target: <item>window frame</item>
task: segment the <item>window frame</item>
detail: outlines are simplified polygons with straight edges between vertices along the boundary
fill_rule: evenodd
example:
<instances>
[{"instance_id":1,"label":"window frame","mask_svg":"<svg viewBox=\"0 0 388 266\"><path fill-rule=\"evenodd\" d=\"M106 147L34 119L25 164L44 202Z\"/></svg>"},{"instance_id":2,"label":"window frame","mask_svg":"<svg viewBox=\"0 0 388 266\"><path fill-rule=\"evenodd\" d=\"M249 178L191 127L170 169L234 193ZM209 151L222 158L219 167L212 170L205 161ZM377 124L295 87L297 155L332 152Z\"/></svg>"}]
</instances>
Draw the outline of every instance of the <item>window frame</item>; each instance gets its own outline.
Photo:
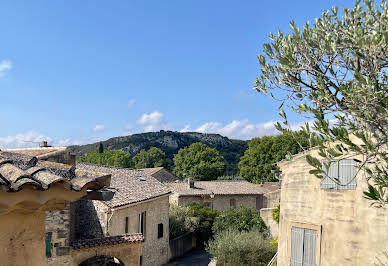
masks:
<instances>
[{"instance_id":1,"label":"window frame","mask_svg":"<svg viewBox=\"0 0 388 266\"><path fill-rule=\"evenodd\" d=\"M163 223L159 223L158 226L158 239L163 238L164 236L164 227Z\"/></svg>"},{"instance_id":2,"label":"window frame","mask_svg":"<svg viewBox=\"0 0 388 266\"><path fill-rule=\"evenodd\" d=\"M236 199L233 198L229 200L230 206L231 208L235 209L236 207Z\"/></svg>"},{"instance_id":3,"label":"window frame","mask_svg":"<svg viewBox=\"0 0 388 266\"><path fill-rule=\"evenodd\" d=\"M292 238L292 227L296 227L306 229L314 230L317 232L316 243L316 248L315 253L316 257L315 262L316 262L316 266L320 266L321 243L322 231L322 225L315 224L311 224L296 222L290 222L288 229L287 244L288 242L288 261L291 265L291 258Z\"/></svg>"},{"instance_id":4,"label":"window frame","mask_svg":"<svg viewBox=\"0 0 388 266\"><path fill-rule=\"evenodd\" d=\"M323 165L324 175L320 183L320 188L324 190L332 190L339 191L356 190L357 186L357 161L353 159L341 159L339 160L331 160L330 166L327 172ZM339 174L342 172L346 172L345 168L343 168L347 166L353 167L349 170L351 177L344 176ZM344 183L348 183L351 179L351 182L346 185L341 185ZM332 179L338 179L338 183L335 181ZM322 165L327 161L323 160ZM332 168L334 165L334 169Z\"/></svg>"}]
</instances>

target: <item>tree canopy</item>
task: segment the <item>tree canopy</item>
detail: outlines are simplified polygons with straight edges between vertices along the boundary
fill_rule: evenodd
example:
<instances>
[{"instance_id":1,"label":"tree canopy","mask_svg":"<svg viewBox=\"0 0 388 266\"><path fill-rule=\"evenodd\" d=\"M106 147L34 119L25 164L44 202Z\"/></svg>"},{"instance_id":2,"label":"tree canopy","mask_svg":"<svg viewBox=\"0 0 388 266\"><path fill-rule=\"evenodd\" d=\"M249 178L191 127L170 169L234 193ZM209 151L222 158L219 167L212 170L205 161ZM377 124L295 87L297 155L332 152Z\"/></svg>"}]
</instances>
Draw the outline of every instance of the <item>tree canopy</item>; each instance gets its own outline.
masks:
<instances>
[{"instance_id":1,"label":"tree canopy","mask_svg":"<svg viewBox=\"0 0 388 266\"><path fill-rule=\"evenodd\" d=\"M266 136L259 138L253 138L248 144L248 148L240 159L240 161L238 165L240 170L240 176L249 181L249 182L258 183L262 181L277 181L275 178L275 174L270 171L278 169L274 164L279 161L286 158L287 155L294 155L302 150L301 146L304 147L309 147L309 136L303 132L295 132L294 134L287 133L276 136Z\"/></svg>"},{"instance_id":2,"label":"tree canopy","mask_svg":"<svg viewBox=\"0 0 388 266\"><path fill-rule=\"evenodd\" d=\"M200 180L214 180L218 177L224 174L226 168L226 164L224 158L220 156L218 152L215 148L211 148L201 143L194 143L187 147L180 149L178 153L174 157L174 164L175 166L173 172L175 175L181 178L190 177Z\"/></svg>"},{"instance_id":3,"label":"tree canopy","mask_svg":"<svg viewBox=\"0 0 388 266\"><path fill-rule=\"evenodd\" d=\"M364 196L376 201L380 206L388 202L388 168L387 142L388 136L388 78L387 74L388 60L388 9L386 1L381 1L380 6L371 1L365 0L362 5L358 0L353 8L344 8L342 12L338 12L338 8L334 7L329 11L324 11L314 24L307 23L300 29L294 21L290 23L291 33L285 34L279 30L278 34L270 34L271 42L264 44L263 54L257 55L262 72L255 82L255 88L260 92L270 95L280 102L280 113L284 120L283 125L279 123L278 128L289 129L289 123L283 107L288 107L310 120L314 120L312 130L319 135L319 155L328 161L350 155L364 155L360 166L372 177L369 181L369 190ZM321 161L316 158L309 158L308 162L316 168L310 172L321 178L324 171ZM312 132L307 123L303 129L308 133Z\"/></svg>"},{"instance_id":4,"label":"tree canopy","mask_svg":"<svg viewBox=\"0 0 388 266\"><path fill-rule=\"evenodd\" d=\"M152 147L148 150L142 149L141 151L132 158L133 167L137 169L143 168L164 167L170 170L171 164L169 160L165 158L165 154L161 149L153 147Z\"/></svg>"},{"instance_id":5,"label":"tree canopy","mask_svg":"<svg viewBox=\"0 0 388 266\"><path fill-rule=\"evenodd\" d=\"M131 167L131 159L129 154L121 151L115 150L111 150L109 151L103 151L105 152L101 153L98 151L92 152L90 153L86 156L80 156L78 159L79 162L83 162L107 166L118 167L127 168Z\"/></svg>"},{"instance_id":6,"label":"tree canopy","mask_svg":"<svg viewBox=\"0 0 388 266\"><path fill-rule=\"evenodd\" d=\"M236 230L240 232L245 231L257 230L262 233L267 229L265 224L260 215L259 211L251 207L246 207L242 206L236 209L229 209L223 212L218 216L216 218L214 222L212 230L215 235L225 230Z\"/></svg>"}]
</instances>

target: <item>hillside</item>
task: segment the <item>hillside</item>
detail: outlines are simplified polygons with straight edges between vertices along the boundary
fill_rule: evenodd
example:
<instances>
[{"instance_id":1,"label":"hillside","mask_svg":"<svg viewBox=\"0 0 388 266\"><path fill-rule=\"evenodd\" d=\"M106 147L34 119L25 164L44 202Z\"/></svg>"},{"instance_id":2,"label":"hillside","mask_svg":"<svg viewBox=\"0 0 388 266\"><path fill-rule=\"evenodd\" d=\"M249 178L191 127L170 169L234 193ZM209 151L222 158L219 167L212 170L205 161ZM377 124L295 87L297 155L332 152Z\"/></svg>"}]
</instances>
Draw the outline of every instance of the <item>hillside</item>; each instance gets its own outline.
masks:
<instances>
[{"instance_id":1,"label":"hillside","mask_svg":"<svg viewBox=\"0 0 388 266\"><path fill-rule=\"evenodd\" d=\"M238 170L237 166L240 156L242 156L247 147L247 141L229 139L218 134L206 134L194 132L179 132L165 131L161 130L160 132L153 132L129 135L127 136L115 137L102 142L105 149L108 150L120 150L127 152L133 156L142 149L148 149L151 147L155 147L159 148L165 152L167 158L172 159L174 155L182 148L196 142L201 142L211 147L216 148L228 163L228 167L227 174L237 174ZM68 147L78 155L76 156L86 155L89 151L94 151L98 149L99 142L91 144L72 146Z\"/></svg>"}]
</instances>

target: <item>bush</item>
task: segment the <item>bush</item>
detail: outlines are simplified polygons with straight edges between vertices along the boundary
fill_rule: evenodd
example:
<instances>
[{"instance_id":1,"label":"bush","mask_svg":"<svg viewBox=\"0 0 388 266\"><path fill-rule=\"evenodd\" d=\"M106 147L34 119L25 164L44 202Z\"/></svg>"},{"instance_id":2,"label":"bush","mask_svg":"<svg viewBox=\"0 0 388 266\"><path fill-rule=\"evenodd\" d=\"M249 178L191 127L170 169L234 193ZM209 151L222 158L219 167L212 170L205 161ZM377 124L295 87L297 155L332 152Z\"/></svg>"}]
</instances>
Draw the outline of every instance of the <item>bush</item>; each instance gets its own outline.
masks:
<instances>
[{"instance_id":1,"label":"bush","mask_svg":"<svg viewBox=\"0 0 388 266\"><path fill-rule=\"evenodd\" d=\"M227 230L216 235L214 240L209 242L206 249L211 255L217 259L217 263L227 263L232 266L265 266L269 262L276 252L276 248L269 240L265 239L259 231L255 230L247 232L243 231L243 232Z\"/></svg>"},{"instance_id":2,"label":"bush","mask_svg":"<svg viewBox=\"0 0 388 266\"><path fill-rule=\"evenodd\" d=\"M197 245L200 246L204 245L204 242L206 242L213 236L212 229L214 222L214 221L219 214L219 212L203 205L204 204L193 203L188 206L190 210L189 212L189 216L197 218L198 226L195 231L197 238Z\"/></svg>"},{"instance_id":3,"label":"bush","mask_svg":"<svg viewBox=\"0 0 388 266\"><path fill-rule=\"evenodd\" d=\"M189 207L175 205L171 204L169 207L169 223L170 239L172 239L184 234L188 232L194 232L198 226L198 219L194 217L189 216L190 211Z\"/></svg>"},{"instance_id":4,"label":"bush","mask_svg":"<svg viewBox=\"0 0 388 266\"><path fill-rule=\"evenodd\" d=\"M241 206L240 208L234 209L229 209L220 214L215 220L212 230L215 235L225 230L235 230L240 232L245 231L257 230L262 233L266 231L266 226L260 215L259 211L251 207L245 207Z\"/></svg>"},{"instance_id":5,"label":"bush","mask_svg":"<svg viewBox=\"0 0 388 266\"><path fill-rule=\"evenodd\" d=\"M274 222L275 220L277 224L279 224L280 210L280 205L278 205L277 208L273 209L272 210L272 215Z\"/></svg>"}]
</instances>

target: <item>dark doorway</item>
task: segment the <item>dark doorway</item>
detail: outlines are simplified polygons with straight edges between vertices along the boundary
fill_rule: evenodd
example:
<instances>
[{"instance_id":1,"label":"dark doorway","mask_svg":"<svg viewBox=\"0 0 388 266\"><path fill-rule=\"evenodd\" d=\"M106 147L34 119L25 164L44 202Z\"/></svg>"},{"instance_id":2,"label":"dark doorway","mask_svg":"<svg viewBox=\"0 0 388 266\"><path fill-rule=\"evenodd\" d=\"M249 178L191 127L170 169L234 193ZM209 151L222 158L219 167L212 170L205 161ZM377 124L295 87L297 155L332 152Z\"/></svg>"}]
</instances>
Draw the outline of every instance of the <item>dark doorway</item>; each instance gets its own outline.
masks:
<instances>
[{"instance_id":1,"label":"dark doorway","mask_svg":"<svg viewBox=\"0 0 388 266\"><path fill-rule=\"evenodd\" d=\"M124 266L124 263L123 263L118 259L114 257L104 256L96 256L86 260L79 264L79 266Z\"/></svg>"}]
</instances>

